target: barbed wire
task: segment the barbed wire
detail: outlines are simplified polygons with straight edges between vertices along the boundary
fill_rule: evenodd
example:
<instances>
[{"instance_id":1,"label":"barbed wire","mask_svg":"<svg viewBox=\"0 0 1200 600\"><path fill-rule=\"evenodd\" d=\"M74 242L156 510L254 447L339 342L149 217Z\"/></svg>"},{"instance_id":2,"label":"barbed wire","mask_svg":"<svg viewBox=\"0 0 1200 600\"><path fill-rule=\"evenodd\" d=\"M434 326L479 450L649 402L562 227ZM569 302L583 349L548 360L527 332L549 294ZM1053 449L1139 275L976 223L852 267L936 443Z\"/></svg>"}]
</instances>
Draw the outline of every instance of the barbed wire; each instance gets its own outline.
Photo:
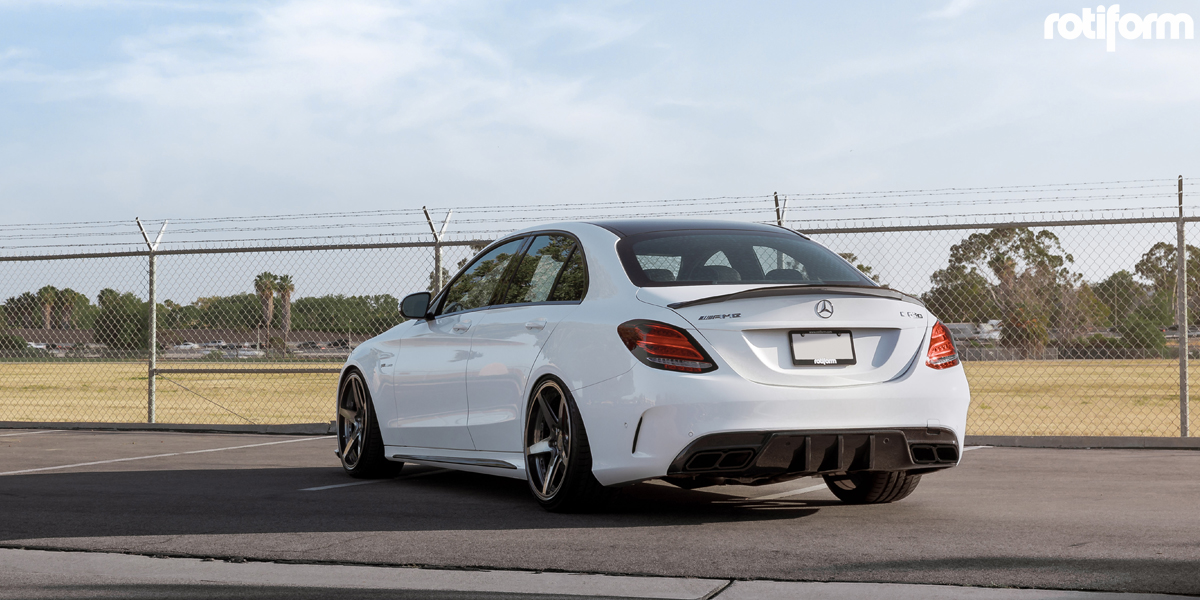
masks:
<instances>
[{"instance_id":1,"label":"barbed wire","mask_svg":"<svg viewBox=\"0 0 1200 600\"><path fill-rule=\"evenodd\" d=\"M898 190L782 193L778 195L790 200L823 198L872 199L920 196L1000 194L1037 190L1082 191L1148 189L1176 182L1176 179L1140 179L1097 182L970 187L952 187ZM422 215L422 208L384 209L358 211L341 211L241 216L168 218L177 224L298 220L320 218L361 218L385 215ZM774 194L746 195L600 202L588 204L591 209L619 208L627 206L670 205L725 202L752 199L772 199ZM441 212L449 211L488 213L520 211L540 211L556 208L576 209L581 205L577 202L535 204L432 207L432 211ZM51 228L68 229L116 227L130 225L129 220L103 220L47 223L0 224L0 230L27 230ZM1053 195L1010 200L1029 202L1044 202L1080 199L1088 197ZM1148 195L1112 195L1116 198L1126 197L1135 198ZM155 218L147 222L160 222L169 219ZM961 201L964 206L973 205L974 201Z\"/></svg>"},{"instance_id":2,"label":"barbed wire","mask_svg":"<svg viewBox=\"0 0 1200 600\"><path fill-rule=\"evenodd\" d=\"M938 201L902 203L867 203L848 205L822 205L801 207L805 212L825 212L839 210L853 210L928 207L943 207L1018 204L1032 200L1060 200L1070 202L1078 201L1121 200L1160 198L1159 194L1111 194L1076 197L1058 197L1003 199L970 202ZM185 235L211 233L256 233L270 231L293 231L368 228L427 228L427 221L408 221L332 223L326 222L297 225L282 225L243 227L185 228L172 230L172 235ZM456 224L502 223L520 223L546 220L547 216L543 210L528 214L520 214L509 217L468 218L455 220ZM39 233L29 234L14 234L0 235L0 240L26 240L45 239L61 237L60 233ZM747 207L739 206L712 210L690 211L694 215L744 214ZM587 214L568 215L575 220L610 218L614 216L601 211ZM89 232L88 237L98 238L130 235L130 231ZM619 215L625 217L661 216L660 212L639 212ZM763 206L752 209L762 212L773 212L773 206ZM793 205L790 209L802 209ZM589 205L584 208L597 209Z\"/></svg>"},{"instance_id":3,"label":"barbed wire","mask_svg":"<svg viewBox=\"0 0 1200 600\"><path fill-rule=\"evenodd\" d=\"M735 217L739 220L776 221L775 198L787 202L789 221L807 223L860 222L931 219L950 217L981 219L1021 216L1031 218L1104 212L1176 209L1158 203L1175 198L1177 178L1023 185L750 195L579 203L555 203L432 208L438 215L453 212L453 234L490 238L526 224L555 221L661 217L667 209L687 207L687 217ZM185 218L171 219L164 247L203 244L226 244L339 243L345 239L394 239L398 236L430 236L423 209L406 208L268 215ZM143 248L139 232L128 219L0 225L0 250ZM1154 206L1122 207L1082 207L1056 211L1036 210L961 214L843 216L828 218L795 218L798 214L936 208L954 214L954 209L987 206L1043 206L1049 203L1069 206L1074 203L1138 204L1147 200L1157 200ZM274 232L325 232L320 234L267 237L260 234ZM134 237L130 241L107 242L116 237ZM903 198L931 197L935 199L903 201ZM60 240L65 243L34 243L45 240ZM238 235L251 236L240 239L223 239ZM145 219L147 225L163 220Z\"/></svg>"}]
</instances>

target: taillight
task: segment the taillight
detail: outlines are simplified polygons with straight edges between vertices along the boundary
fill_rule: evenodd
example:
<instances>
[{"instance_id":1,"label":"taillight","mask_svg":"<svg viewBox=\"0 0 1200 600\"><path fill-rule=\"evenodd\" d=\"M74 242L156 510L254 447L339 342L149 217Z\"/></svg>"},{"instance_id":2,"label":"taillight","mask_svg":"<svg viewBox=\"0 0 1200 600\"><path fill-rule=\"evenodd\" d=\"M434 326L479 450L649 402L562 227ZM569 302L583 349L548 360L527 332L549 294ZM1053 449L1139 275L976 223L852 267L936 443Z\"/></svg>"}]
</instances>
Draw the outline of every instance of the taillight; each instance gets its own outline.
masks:
<instances>
[{"instance_id":1,"label":"taillight","mask_svg":"<svg viewBox=\"0 0 1200 600\"><path fill-rule=\"evenodd\" d=\"M664 323L634 319L617 327L619 336L628 349L643 363L654 368L689 373L701 373L717 369L712 360L686 331Z\"/></svg>"},{"instance_id":2,"label":"taillight","mask_svg":"<svg viewBox=\"0 0 1200 600\"><path fill-rule=\"evenodd\" d=\"M927 359L927 366L936 369L943 369L959 365L959 360L954 343L949 331L942 322L937 321L933 327Z\"/></svg>"}]
</instances>

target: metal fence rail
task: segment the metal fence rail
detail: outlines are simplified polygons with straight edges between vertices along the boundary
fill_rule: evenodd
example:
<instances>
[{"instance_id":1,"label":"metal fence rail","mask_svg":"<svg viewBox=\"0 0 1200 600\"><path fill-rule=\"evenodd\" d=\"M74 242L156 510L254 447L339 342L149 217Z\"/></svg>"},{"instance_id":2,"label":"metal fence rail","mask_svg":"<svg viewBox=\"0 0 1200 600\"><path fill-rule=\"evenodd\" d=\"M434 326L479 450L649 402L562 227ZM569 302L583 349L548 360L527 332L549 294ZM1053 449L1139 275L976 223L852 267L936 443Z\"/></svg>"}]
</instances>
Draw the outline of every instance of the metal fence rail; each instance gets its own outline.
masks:
<instances>
[{"instance_id":1,"label":"metal fence rail","mask_svg":"<svg viewBox=\"0 0 1200 600\"><path fill-rule=\"evenodd\" d=\"M0 298L5 298L0 329L0 421L286 425L329 422L337 371L353 346L399 323L398 298L414 291L437 288L488 239L448 240L444 224L431 241L378 243L157 249L147 234L145 251L0 256ZM882 284L920 297L953 331L972 389L968 434L987 435L1189 436L1188 356L1200 353L1200 249L1185 243L1200 219L1183 215L1181 179L1178 216L1062 220L1052 219L834 227L806 223L780 203L775 218L842 254Z\"/></svg>"}]
</instances>

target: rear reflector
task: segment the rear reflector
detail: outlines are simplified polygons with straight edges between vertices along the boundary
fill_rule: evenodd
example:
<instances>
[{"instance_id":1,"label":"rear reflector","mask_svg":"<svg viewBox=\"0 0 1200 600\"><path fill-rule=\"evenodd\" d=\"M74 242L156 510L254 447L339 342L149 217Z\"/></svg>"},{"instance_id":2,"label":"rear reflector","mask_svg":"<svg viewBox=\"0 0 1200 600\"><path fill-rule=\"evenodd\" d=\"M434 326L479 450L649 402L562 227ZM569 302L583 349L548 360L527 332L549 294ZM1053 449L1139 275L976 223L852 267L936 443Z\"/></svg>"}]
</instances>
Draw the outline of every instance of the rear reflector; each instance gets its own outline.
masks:
<instances>
[{"instance_id":1,"label":"rear reflector","mask_svg":"<svg viewBox=\"0 0 1200 600\"><path fill-rule=\"evenodd\" d=\"M938 320L933 327L927 359L927 366L936 369L943 369L959 365L959 360L950 331Z\"/></svg>"},{"instance_id":2,"label":"rear reflector","mask_svg":"<svg viewBox=\"0 0 1200 600\"><path fill-rule=\"evenodd\" d=\"M625 322L617 328L619 336L628 349L643 363L654 368L680 372L699 373L711 371L717 369L711 359L686 331L664 323L641 320Z\"/></svg>"}]
</instances>

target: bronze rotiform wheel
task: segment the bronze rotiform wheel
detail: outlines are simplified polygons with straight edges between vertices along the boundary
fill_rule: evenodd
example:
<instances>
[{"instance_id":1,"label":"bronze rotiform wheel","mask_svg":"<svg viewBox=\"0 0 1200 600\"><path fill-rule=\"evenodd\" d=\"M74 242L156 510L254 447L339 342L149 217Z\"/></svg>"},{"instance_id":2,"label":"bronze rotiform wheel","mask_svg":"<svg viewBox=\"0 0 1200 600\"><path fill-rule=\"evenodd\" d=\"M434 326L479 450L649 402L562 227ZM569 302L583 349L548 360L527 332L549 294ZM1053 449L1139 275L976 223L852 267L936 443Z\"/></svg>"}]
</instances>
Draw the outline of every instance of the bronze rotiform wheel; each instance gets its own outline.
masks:
<instances>
[{"instance_id":1,"label":"bronze rotiform wheel","mask_svg":"<svg viewBox=\"0 0 1200 600\"><path fill-rule=\"evenodd\" d=\"M532 493L544 509L554 512L571 512L593 508L607 496L607 489L597 482L591 471L592 463L586 432L578 410L568 392L554 379L545 379L535 389L528 407L524 439L527 478Z\"/></svg>"},{"instance_id":2,"label":"bronze rotiform wheel","mask_svg":"<svg viewBox=\"0 0 1200 600\"><path fill-rule=\"evenodd\" d=\"M355 478L371 478L392 477L399 473L404 463L389 461L384 455L384 448L368 389L360 374L355 370L345 377L339 390L337 411L338 455L346 472Z\"/></svg>"},{"instance_id":3,"label":"bronze rotiform wheel","mask_svg":"<svg viewBox=\"0 0 1200 600\"><path fill-rule=\"evenodd\" d=\"M851 504L869 504L894 502L906 497L914 491L922 475L912 475L902 471L895 472L863 472L838 475L825 475L824 479L829 489L842 501Z\"/></svg>"}]
</instances>

